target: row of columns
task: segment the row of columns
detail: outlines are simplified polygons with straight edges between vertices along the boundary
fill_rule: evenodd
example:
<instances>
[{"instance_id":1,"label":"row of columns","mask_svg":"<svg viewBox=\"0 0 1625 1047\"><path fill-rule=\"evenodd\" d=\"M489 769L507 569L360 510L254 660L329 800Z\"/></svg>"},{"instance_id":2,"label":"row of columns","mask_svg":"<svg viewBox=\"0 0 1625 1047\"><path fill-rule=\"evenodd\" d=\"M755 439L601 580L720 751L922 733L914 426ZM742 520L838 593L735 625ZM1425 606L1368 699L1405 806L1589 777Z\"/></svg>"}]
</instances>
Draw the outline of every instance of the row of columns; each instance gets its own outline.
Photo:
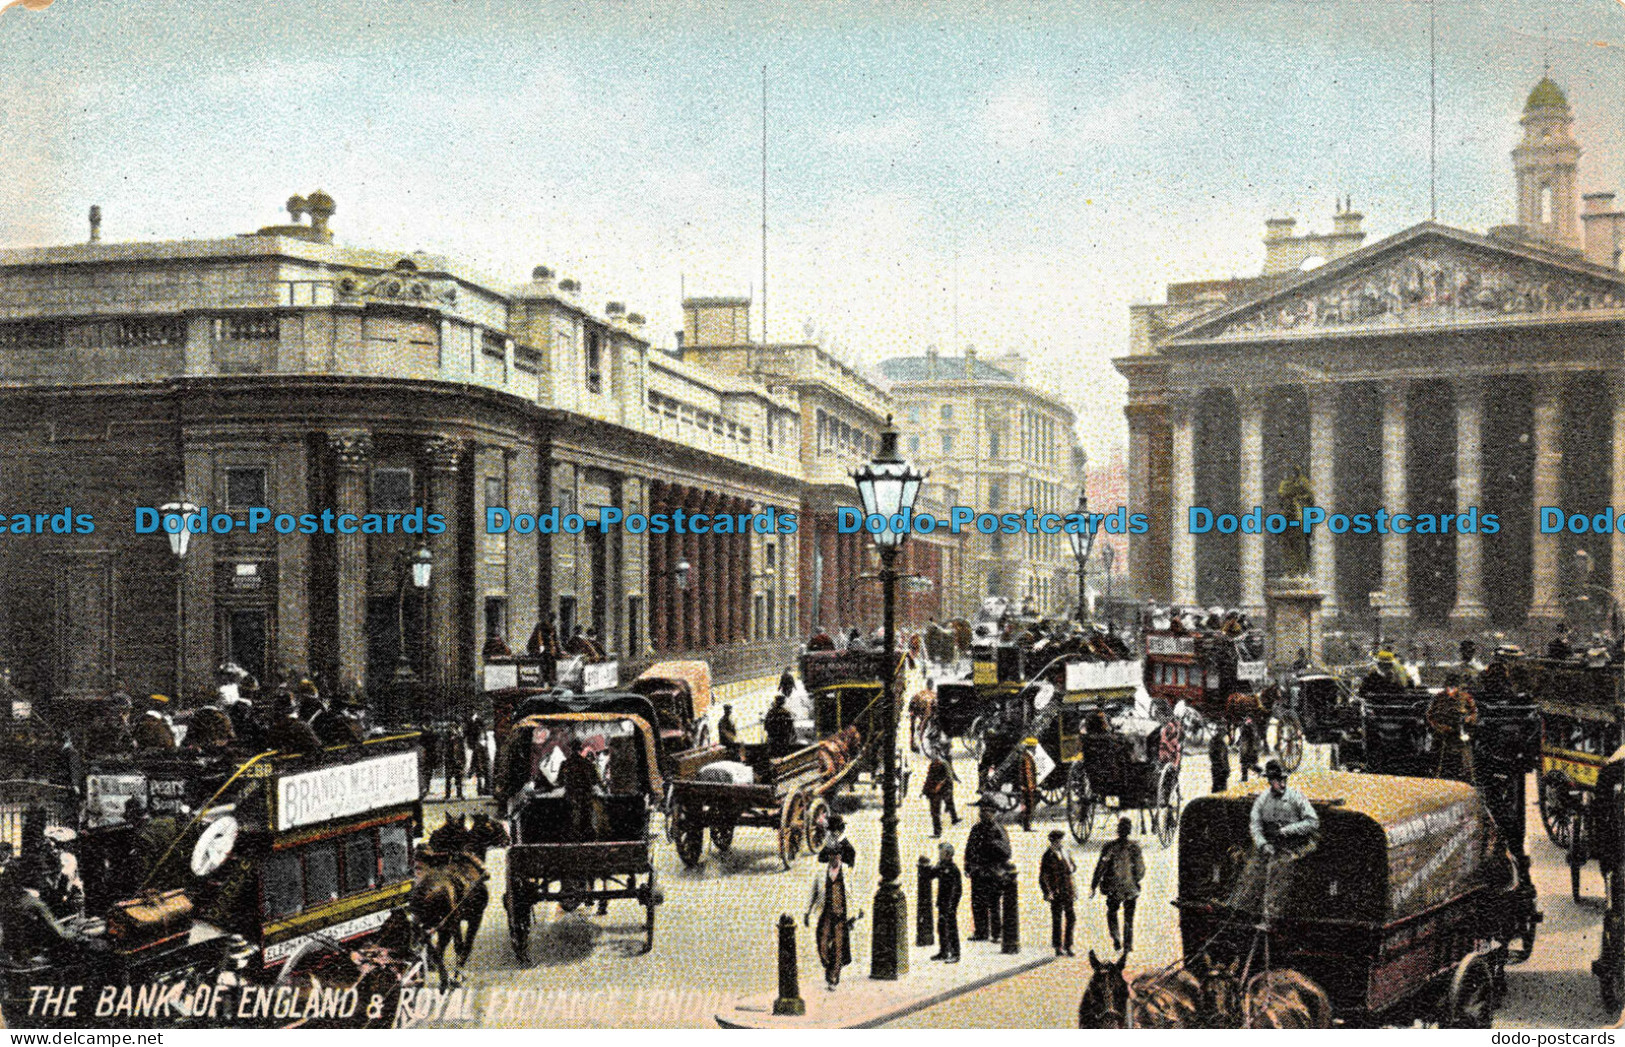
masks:
<instances>
[{"instance_id":1,"label":"row of columns","mask_svg":"<svg viewBox=\"0 0 1625 1047\"><path fill-rule=\"evenodd\" d=\"M816 613L809 624L812 629L822 629L827 632L843 631L853 626L868 631L879 621L878 586L866 584L863 578L866 554L872 540L866 533L838 534L834 512L819 515L817 541L822 565L820 590L817 595Z\"/></svg>"},{"instance_id":2,"label":"row of columns","mask_svg":"<svg viewBox=\"0 0 1625 1047\"><path fill-rule=\"evenodd\" d=\"M648 534L650 645L656 650L696 650L749 639L750 621L749 597L753 578L750 535L698 533ZM746 499L656 480L650 486L650 507L653 514L669 514L680 508L685 514L750 515L751 503ZM689 564L688 589L678 589L678 564L685 561Z\"/></svg>"},{"instance_id":3,"label":"row of columns","mask_svg":"<svg viewBox=\"0 0 1625 1047\"><path fill-rule=\"evenodd\" d=\"M1188 527L1189 510L1195 503L1195 393L1171 400L1173 529L1171 545L1171 596L1176 604L1197 604L1195 540ZM1563 374L1537 375L1532 424L1533 453L1532 507L1561 505ZM1483 505L1484 379L1466 376L1452 381L1455 414L1457 512ZM1408 382L1396 379L1385 386L1382 397L1381 444L1382 505L1392 514L1408 512ZM1335 435L1337 420L1337 386L1327 383L1309 388L1309 480L1318 505L1329 515L1336 512ZM1235 392L1240 414L1240 505L1264 505L1263 389L1245 389ZM1479 627L1489 618L1484 596L1482 535L1456 532L1455 539L1456 593L1450 621L1464 627ZM1560 590L1560 534L1542 534L1537 521L1532 530L1530 619L1557 620L1563 616ZM1398 623L1410 618L1407 535L1391 532L1381 536L1382 618ZM1240 534L1241 607L1255 615L1264 609L1264 535ZM1611 372L1613 466L1609 505L1625 506L1625 372ZM1323 526L1315 531L1311 541L1312 575L1327 598L1322 610L1335 615L1337 586L1335 536ZM1612 534L1612 592L1625 594L1625 532Z\"/></svg>"}]
</instances>

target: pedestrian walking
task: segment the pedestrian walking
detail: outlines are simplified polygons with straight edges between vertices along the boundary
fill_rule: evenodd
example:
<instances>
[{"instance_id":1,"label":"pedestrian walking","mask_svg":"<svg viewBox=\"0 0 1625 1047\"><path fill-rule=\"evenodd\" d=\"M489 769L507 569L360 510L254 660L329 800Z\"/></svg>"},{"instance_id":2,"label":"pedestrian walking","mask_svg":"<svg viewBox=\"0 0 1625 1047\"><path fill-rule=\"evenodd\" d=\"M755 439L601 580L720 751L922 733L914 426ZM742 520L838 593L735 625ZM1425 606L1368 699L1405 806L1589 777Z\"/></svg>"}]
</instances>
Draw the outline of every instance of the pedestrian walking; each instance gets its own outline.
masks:
<instances>
[{"instance_id":1,"label":"pedestrian walking","mask_svg":"<svg viewBox=\"0 0 1625 1047\"><path fill-rule=\"evenodd\" d=\"M1036 765L1035 754L1038 743L1037 738L1029 737L1023 740L1018 769L1018 783L1022 798L1021 823L1024 831L1031 832L1033 819L1039 799L1038 776Z\"/></svg>"},{"instance_id":2,"label":"pedestrian walking","mask_svg":"<svg viewBox=\"0 0 1625 1047\"><path fill-rule=\"evenodd\" d=\"M477 713L472 713L466 719L463 726L465 745L471 757L471 771L475 781L476 794L489 794L491 790L491 764L482 717Z\"/></svg>"},{"instance_id":3,"label":"pedestrian walking","mask_svg":"<svg viewBox=\"0 0 1625 1047\"><path fill-rule=\"evenodd\" d=\"M1227 790L1230 775L1229 750L1222 729L1215 727L1209 745L1209 752L1211 779L1211 790L1214 794Z\"/></svg>"},{"instance_id":4,"label":"pedestrian walking","mask_svg":"<svg viewBox=\"0 0 1625 1047\"><path fill-rule=\"evenodd\" d=\"M940 838L942 834L942 811L945 806L954 826L961 822L954 803L954 785L957 780L948 756L941 749L932 753L922 792L929 804L934 838Z\"/></svg>"},{"instance_id":5,"label":"pedestrian walking","mask_svg":"<svg viewBox=\"0 0 1625 1047\"><path fill-rule=\"evenodd\" d=\"M809 925L814 908L819 910L816 932L816 943L820 959L825 971L827 989L832 992L838 986L842 969L851 963L850 930L857 918L849 918L843 866L853 866L855 862L855 848L844 836L844 819L838 815L831 815L828 822L828 837L818 856L823 867L814 881L808 907L804 917L804 926Z\"/></svg>"},{"instance_id":6,"label":"pedestrian walking","mask_svg":"<svg viewBox=\"0 0 1625 1047\"><path fill-rule=\"evenodd\" d=\"M1091 880L1091 898L1097 891L1105 895L1108 928L1114 948L1125 954L1132 952L1135 909L1145 871L1143 858L1139 845L1131 839L1132 823L1128 817L1119 818L1117 838L1106 845L1102 850ZM1118 919L1119 908L1122 913L1122 929L1120 935Z\"/></svg>"},{"instance_id":7,"label":"pedestrian walking","mask_svg":"<svg viewBox=\"0 0 1625 1047\"><path fill-rule=\"evenodd\" d=\"M965 850L965 872L971 881L971 904L973 924L972 941L1002 940L1001 899L1006 865L1010 862L1012 850L1007 832L995 819L997 804L990 796L978 799L979 819L969 832Z\"/></svg>"},{"instance_id":8,"label":"pedestrian walking","mask_svg":"<svg viewBox=\"0 0 1625 1047\"><path fill-rule=\"evenodd\" d=\"M1050 845L1041 858L1039 873L1039 884L1043 897L1050 905L1052 917L1052 944L1057 956L1073 956L1073 936L1076 919L1075 906L1075 861L1065 852L1064 843L1065 833L1061 830L1052 830L1049 835Z\"/></svg>"},{"instance_id":9,"label":"pedestrian walking","mask_svg":"<svg viewBox=\"0 0 1625 1047\"><path fill-rule=\"evenodd\" d=\"M954 848L951 843L941 842L938 848L938 861L931 871L936 884L936 925L939 950L931 959L952 963L960 962L960 941L958 919L958 911L963 891L961 874L954 862Z\"/></svg>"}]
</instances>

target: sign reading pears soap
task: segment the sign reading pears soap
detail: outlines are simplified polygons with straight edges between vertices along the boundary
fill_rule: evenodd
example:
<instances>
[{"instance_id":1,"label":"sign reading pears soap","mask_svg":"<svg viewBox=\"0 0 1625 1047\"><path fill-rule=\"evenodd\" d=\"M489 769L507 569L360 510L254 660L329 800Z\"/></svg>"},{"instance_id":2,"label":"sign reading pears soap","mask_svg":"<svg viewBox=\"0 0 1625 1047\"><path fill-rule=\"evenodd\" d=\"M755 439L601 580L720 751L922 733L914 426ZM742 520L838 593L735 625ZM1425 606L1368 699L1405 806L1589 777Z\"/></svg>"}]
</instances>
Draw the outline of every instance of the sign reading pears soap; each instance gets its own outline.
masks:
<instances>
[{"instance_id":1,"label":"sign reading pears soap","mask_svg":"<svg viewBox=\"0 0 1625 1047\"><path fill-rule=\"evenodd\" d=\"M281 831L354 815L398 804L416 802L419 798L418 754L415 750L282 777L277 781L276 830Z\"/></svg>"}]
</instances>

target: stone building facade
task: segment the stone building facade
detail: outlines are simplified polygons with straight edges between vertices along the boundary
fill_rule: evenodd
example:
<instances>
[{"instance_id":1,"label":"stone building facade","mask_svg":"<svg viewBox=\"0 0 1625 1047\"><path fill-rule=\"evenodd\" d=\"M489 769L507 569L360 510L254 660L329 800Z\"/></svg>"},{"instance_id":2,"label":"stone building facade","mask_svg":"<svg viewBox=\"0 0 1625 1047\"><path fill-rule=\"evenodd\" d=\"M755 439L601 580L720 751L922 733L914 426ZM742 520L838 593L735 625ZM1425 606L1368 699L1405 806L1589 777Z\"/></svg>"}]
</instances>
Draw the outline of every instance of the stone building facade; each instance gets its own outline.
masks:
<instances>
[{"instance_id":1,"label":"stone building facade","mask_svg":"<svg viewBox=\"0 0 1625 1047\"><path fill-rule=\"evenodd\" d=\"M1310 570L1331 614L1351 625L1382 625L1391 634L1425 626L1460 632L1545 625L1568 617L1598 620L1612 598L1625 597L1625 533L1542 533L1536 514L1541 506L1590 515L1625 506L1625 276L1619 269L1623 213L1607 192L1576 199L1579 149L1569 132L1573 117L1561 89L1544 78L1528 96L1513 165L1518 188L1518 222L1480 235L1427 221L1363 247L1358 214L1340 205L1331 236L1293 237L1289 221L1269 223L1265 272L1258 278L1171 285L1164 304L1133 307L1129 353L1114 362L1129 381L1130 502L1150 516L1152 531L1131 539L1130 582L1139 595L1187 604L1227 604L1262 611L1267 579L1285 570L1281 540L1261 534L1189 533L1187 512L1195 505L1223 512L1278 507L1281 482L1301 476L1327 513L1495 514L1499 531L1312 534Z\"/></svg>"},{"instance_id":2,"label":"stone building facade","mask_svg":"<svg viewBox=\"0 0 1625 1047\"><path fill-rule=\"evenodd\" d=\"M896 405L904 454L931 471L924 496L945 507L962 505L997 514L1033 510L1064 513L1074 510L1085 473L1083 452L1076 439L1073 413L1059 398L1027 383L1024 359L1015 354L984 361L969 347L961 357L942 357L934 349L921 357L893 357L879 367ZM953 616L971 615L986 596L1003 596L1018 605L1027 600L1042 614L1063 613L1076 603L1076 563L1065 535L979 533L961 537L962 568L947 610Z\"/></svg>"},{"instance_id":3,"label":"stone building facade","mask_svg":"<svg viewBox=\"0 0 1625 1047\"><path fill-rule=\"evenodd\" d=\"M488 639L520 646L545 616L594 628L630 668L657 655L704 648L722 673L789 658L791 622L796 595L794 562L778 570L784 588L766 599L767 567L796 546L779 535L660 537L589 527L579 534L487 534L486 509L500 505L513 512L622 510L795 511L801 503L800 411L793 398L697 367L650 345L638 317L616 304L589 310L578 285L539 268L530 284L511 290L445 259L336 246L325 225L332 201L312 196L311 222L218 241L78 245L0 250L0 482L7 513L73 510L95 516L92 534L8 535L0 545L0 651L18 684L34 692L207 692L215 665L230 658L267 677L278 669L312 673L327 687L376 686L404 650L417 673L444 694L472 683ZM248 508L260 504L280 513L437 512L447 523L441 534L244 533ZM231 534L194 534L184 559L173 554L164 534L135 534L134 511L185 499L241 522ZM432 583L422 592L403 586L403 557L422 545L433 555Z\"/></svg>"}]
</instances>

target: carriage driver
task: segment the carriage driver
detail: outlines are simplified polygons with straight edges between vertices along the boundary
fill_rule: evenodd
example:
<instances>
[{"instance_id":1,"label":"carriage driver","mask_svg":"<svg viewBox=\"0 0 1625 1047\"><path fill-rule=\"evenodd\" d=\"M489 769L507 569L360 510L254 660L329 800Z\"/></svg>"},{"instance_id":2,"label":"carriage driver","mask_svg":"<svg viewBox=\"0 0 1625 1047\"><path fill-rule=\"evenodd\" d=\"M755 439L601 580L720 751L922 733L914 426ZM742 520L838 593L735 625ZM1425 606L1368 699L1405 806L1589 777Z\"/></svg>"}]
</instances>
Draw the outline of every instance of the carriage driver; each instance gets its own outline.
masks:
<instances>
[{"instance_id":1,"label":"carriage driver","mask_svg":"<svg viewBox=\"0 0 1625 1047\"><path fill-rule=\"evenodd\" d=\"M1288 775L1279 760L1272 758L1266 762L1264 773L1270 787L1258 796L1251 809L1249 829L1256 852L1243 881L1249 895L1261 895L1263 928L1270 931L1281 899L1289 893L1297 860L1313 851L1318 841L1319 817L1305 796L1287 785Z\"/></svg>"}]
</instances>

